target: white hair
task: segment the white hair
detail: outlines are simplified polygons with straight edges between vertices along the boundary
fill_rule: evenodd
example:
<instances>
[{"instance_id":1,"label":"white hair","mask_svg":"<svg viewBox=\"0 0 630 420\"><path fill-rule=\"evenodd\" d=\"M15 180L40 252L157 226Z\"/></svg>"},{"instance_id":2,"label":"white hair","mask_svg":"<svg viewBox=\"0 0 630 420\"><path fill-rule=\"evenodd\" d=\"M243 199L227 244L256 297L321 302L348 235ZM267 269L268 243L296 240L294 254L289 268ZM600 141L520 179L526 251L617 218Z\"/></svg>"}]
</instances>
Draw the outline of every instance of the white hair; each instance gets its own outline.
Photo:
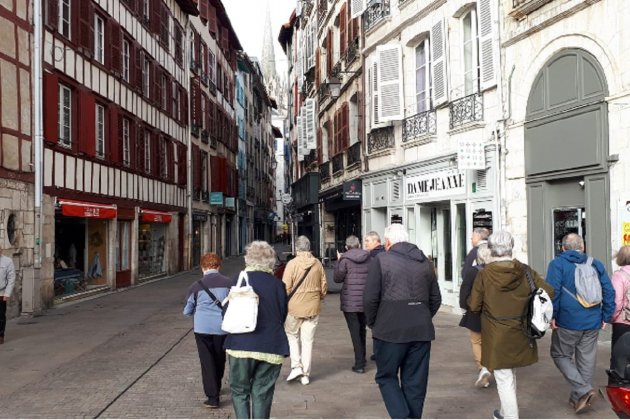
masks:
<instances>
[{"instance_id":1,"label":"white hair","mask_svg":"<svg viewBox=\"0 0 630 420\"><path fill-rule=\"evenodd\" d=\"M509 232L505 231L497 231L491 235L488 239L488 245L490 249L492 257L511 257L514 244L514 240L512 236Z\"/></svg>"},{"instance_id":2,"label":"white hair","mask_svg":"<svg viewBox=\"0 0 630 420\"><path fill-rule=\"evenodd\" d=\"M295 245L296 251L310 251L310 245L311 247L310 241L306 236L302 235L296 239Z\"/></svg>"},{"instance_id":3,"label":"white hair","mask_svg":"<svg viewBox=\"0 0 630 420\"><path fill-rule=\"evenodd\" d=\"M397 223L394 223L385 228L384 235L385 241L389 240L390 244L393 245L397 243L404 242L408 242L408 233L405 227L401 224Z\"/></svg>"}]
</instances>

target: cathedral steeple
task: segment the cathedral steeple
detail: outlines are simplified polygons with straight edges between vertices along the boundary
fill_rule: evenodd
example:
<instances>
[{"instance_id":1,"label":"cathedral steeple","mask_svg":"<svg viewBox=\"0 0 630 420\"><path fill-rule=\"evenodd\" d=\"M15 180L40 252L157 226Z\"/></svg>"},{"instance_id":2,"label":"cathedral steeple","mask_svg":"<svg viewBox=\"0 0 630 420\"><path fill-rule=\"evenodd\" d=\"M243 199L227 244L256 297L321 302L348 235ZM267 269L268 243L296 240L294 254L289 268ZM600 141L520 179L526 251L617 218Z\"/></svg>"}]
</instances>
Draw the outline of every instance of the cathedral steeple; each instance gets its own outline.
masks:
<instances>
[{"instance_id":1,"label":"cathedral steeple","mask_svg":"<svg viewBox=\"0 0 630 420\"><path fill-rule=\"evenodd\" d=\"M275 57L270 15L270 10L269 1L267 0L266 7L266 12L262 53L262 70L265 81L267 83L275 81L277 77Z\"/></svg>"}]
</instances>

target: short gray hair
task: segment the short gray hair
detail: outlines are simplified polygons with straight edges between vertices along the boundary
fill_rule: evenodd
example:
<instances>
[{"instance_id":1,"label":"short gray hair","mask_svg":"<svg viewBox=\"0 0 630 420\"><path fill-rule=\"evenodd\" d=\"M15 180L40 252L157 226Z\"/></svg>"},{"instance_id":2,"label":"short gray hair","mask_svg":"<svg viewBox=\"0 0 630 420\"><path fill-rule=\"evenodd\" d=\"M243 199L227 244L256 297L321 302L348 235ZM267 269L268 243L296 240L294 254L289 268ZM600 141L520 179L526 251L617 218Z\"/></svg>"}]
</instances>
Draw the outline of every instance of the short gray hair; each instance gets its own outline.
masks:
<instances>
[{"instance_id":1,"label":"short gray hair","mask_svg":"<svg viewBox=\"0 0 630 420\"><path fill-rule=\"evenodd\" d=\"M351 235L346 238L345 244L347 248L347 249L360 248L361 244L360 240L355 235Z\"/></svg>"},{"instance_id":2,"label":"short gray hair","mask_svg":"<svg viewBox=\"0 0 630 420\"><path fill-rule=\"evenodd\" d=\"M505 231L497 231L491 235L488 239L488 245L491 252L491 257L501 257L512 256L512 251L514 244L514 240L512 236L509 232Z\"/></svg>"},{"instance_id":3,"label":"short gray hair","mask_svg":"<svg viewBox=\"0 0 630 420\"><path fill-rule=\"evenodd\" d=\"M477 234L480 238L482 240L487 240L490 235L490 231L486 228L479 228L479 227L473 229L473 233Z\"/></svg>"},{"instance_id":4,"label":"short gray hair","mask_svg":"<svg viewBox=\"0 0 630 420\"><path fill-rule=\"evenodd\" d=\"M394 223L385 228L384 235L385 240L389 240L390 244L393 245L397 243L404 242L408 242L408 233L405 227L401 224L397 223Z\"/></svg>"},{"instance_id":5,"label":"short gray hair","mask_svg":"<svg viewBox=\"0 0 630 420\"><path fill-rule=\"evenodd\" d=\"M276 262L276 253L272 246L265 241L254 241L246 246L244 259L246 266L255 269L262 271L266 271L273 270Z\"/></svg>"},{"instance_id":6,"label":"short gray hair","mask_svg":"<svg viewBox=\"0 0 630 420\"><path fill-rule=\"evenodd\" d=\"M306 236L302 235L296 239L295 245L296 251L310 251L310 247L311 245L310 241Z\"/></svg>"},{"instance_id":7,"label":"short gray hair","mask_svg":"<svg viewBox=\"0 0 630 420\"><path fill-rule=\"evenodd\" d=\"M575 233L569 233L563 237L562 242L562 246L564 250L575 250L580 252L584 250L584 242L581 236Z\"/></svg>"},{"instance_id":8,"label":"short gray hair","mask_svg":"<svg viewBox=\"0 0 630 420\"><path fill-rule=\"evenodd\" d=\"M490 263L492 258L491 257L491 251L488 246L487 243L481 243L477 248L477 255L476 259L477 263L481 265Z\"/></svg>"},{"instance_id":9,"label":"short gray hair","mask_svg":"<svg viewBox=\"0 0 630 420\"><path fill-rule=\"evenodd\" d=\"M381 239L379 233L375 231L371 231L367 233L366 233L365 237L369 237L372 238L380 243L381 241Z\"/></svg>"}]
</instances>

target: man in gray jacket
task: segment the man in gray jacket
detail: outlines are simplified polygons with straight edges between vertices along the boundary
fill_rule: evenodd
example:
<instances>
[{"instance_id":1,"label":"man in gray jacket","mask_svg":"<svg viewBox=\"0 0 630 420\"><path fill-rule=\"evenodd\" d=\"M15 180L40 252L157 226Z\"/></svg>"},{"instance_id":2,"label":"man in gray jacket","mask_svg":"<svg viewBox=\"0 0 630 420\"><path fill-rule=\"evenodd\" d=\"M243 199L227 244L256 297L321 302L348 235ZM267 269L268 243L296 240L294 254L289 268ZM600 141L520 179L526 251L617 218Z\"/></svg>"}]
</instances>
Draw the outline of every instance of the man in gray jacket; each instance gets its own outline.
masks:
<instances>
[{"instance_id":1,"label":"man in gray jacket","mask_svg":"<svg viewBox=\"0 0 630 420\"><path fill-rule=\"evenodd\" d=\"M363 310L363 294L368 273L368 265L371 254L366 250L361 249L360 240L354 235L349 235L346 240L346 253L336 255L338 259L334 268L334 282L343 284L340 301L342 310L348 326L353 346L355 359L352 371L361 374L365 372L366 358L366 319Z\"/></svg>"},{"instance_id":2,"label":"man in gray jacket","mask_svg":"<svg viewBox=\"0 0 630 420\"><path fill-rule=\"evenodd\" d=\"M386 252L381 253L370 261L368 276L364 292L364 310L367 324L372 330L377 370L375 379L379 386L387 410L391 418L421 418L427 389L431 343L435 338L435 331L432 319L441 305L441 296L433 265L419 248L408 241L408 234L404 226L394 223L385 229L384 235Z\"/></svg>"},{"instance_id":3,"label":"man in gray jacket","mask_svg":"<svg viewBox=\"0 0 630 420\"><path fill-rule=\"evenodd\" d=\"M7 305L14 287L15 281L15 271L13 262L11 258L2 255L2 251L0 248L0 344L4 344L4 338L6 323L6 317Z\"/></svg>"}]
</instances>

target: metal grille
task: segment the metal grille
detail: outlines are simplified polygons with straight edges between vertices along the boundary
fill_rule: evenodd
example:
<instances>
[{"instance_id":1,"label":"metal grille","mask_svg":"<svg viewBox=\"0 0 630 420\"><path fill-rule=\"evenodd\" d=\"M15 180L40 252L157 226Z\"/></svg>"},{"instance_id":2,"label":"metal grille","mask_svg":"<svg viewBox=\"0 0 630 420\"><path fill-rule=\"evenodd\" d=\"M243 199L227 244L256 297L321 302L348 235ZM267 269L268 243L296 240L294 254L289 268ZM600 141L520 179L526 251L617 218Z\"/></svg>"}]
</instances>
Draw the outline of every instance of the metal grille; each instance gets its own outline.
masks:
<instances>
[{"instance_id":1,"label":"metal grille","mask_svg":"<svg viewBox=\"0 0 630 420\"><path fill-rule=\"evenodd\" d=\"M347 167L349 167L355 164L360 163L361 159L361 144L362 143L358 142L350 146L347 150L347 157L346 161L347 163Z\"/></svg>"},{"instance_id":2,"label":"metal grille","mask_svg":"<svg viewBox=\"0 0 630 420\"><path fill-rule=\"evenodd\" d=\"M406 118L403 120L402 135L402 142L405 143L419 137L436 134L436 114L435 110L427 110L429 111L422 112Z\"/></svg>"},{"instance_id":3,"label":"metal grille","mask_svg":"<svg viewBox=\"0 0 630 420\"><path fill-rule=\"evenodd\" d=\"M450 124L450 129L460 127L466 123L483 120L483 97L479 92L454 101L449 104Z\"/></svg>"},{"instance_id":4,"label":"metal grille","mask_svg":"<svg viewBox=\"0 0 630 420\"><path fill-rule=\"evenodd\" d=\"M379 22L386 17L390 15L390 0L371 0L368 5L367 10L363 13L365 31L367 32Z\"/></svg>"},{"instance_id":5,"label":"metal grille","mask_svg":"<svg viewBox=\"0 0 630 420\"><path fill-rule=\"evenodd\" d=\"M395 144L394 132L393 127L386 127L373 130L369 133L367 138L368 148L368 154L370 154L381 151L393 148Z\"/></svg>"},{"instance_id":6,"label":"metal grille","mask_svg":"<svg viewBox=\"0 0 630 420\"><path fill-rule=\"evenodd\" d=\"M319 169L321 182L322 181L328 180L331 176L330 167L330 162L327 162L320 164Z\"/></svg>"},{"instance_id":7,"label":"metal grille","mask_svg":"<svg viewBox=\"0 0 630 420\"><path fill-rule=\"evenodd\" d=\"M339 172L343 171L344 167L343 157L343 153L338 154L332 158L332 173L335 174Z\"/></svg>"}]
</instances>

